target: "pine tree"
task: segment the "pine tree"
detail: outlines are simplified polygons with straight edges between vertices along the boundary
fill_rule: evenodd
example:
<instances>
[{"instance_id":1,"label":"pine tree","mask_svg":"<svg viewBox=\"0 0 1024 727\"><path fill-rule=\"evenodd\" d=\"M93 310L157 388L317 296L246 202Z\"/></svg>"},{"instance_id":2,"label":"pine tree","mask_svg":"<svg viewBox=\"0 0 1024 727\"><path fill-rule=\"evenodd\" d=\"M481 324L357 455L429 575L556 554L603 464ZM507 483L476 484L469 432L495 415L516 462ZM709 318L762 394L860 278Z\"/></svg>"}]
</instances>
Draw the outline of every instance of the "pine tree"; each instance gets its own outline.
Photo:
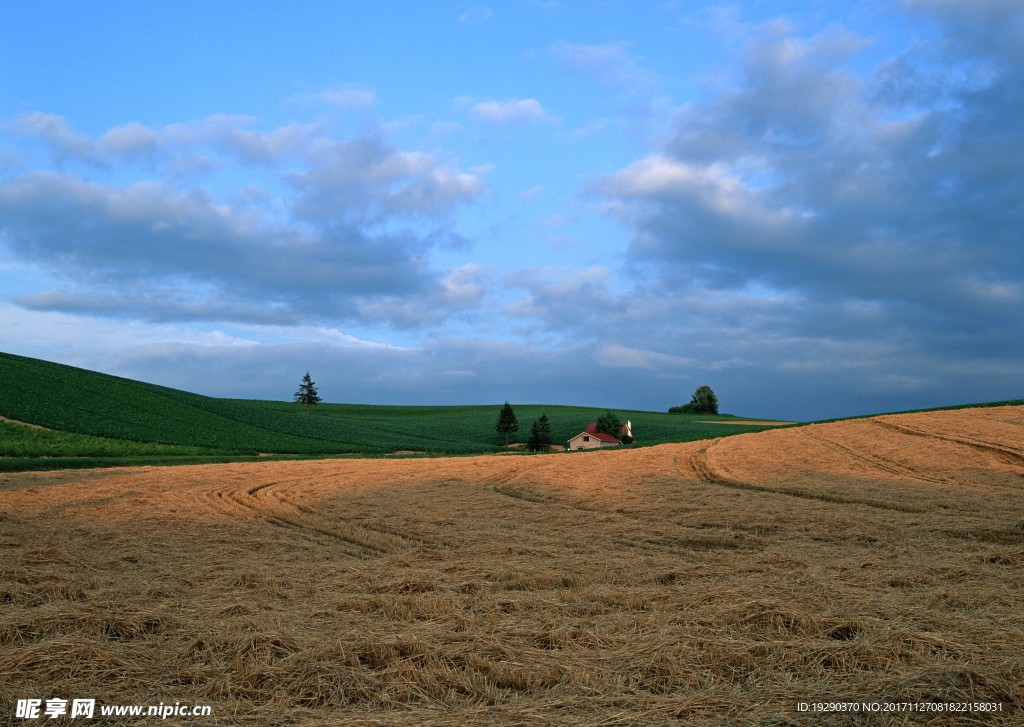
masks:
<instances>
[{"instance_id":1,"label":"pine tree","mask_svg":"<svg viewBox=\"0 0 1024 727\"><path fill-rule=\"evenodd\" d=\"M307 371L298 390L294 396L294 400L305 405L306 414L308 415L311 406L320 403L321 399L311 378L309 371Z\"/></svg>"},{"instance_id":2,"label":"pine tree","mask_svg":"<svg viewBox=\"0 0 1024 727\"><path fill-rule=\"evenodd\" d=\"M531 427L531 433L527 443L527 446L530 451L536 452L548 449L552 442L550 424L545 413L538 420L534 421Z\"/></svg>"},{"instance_id":3,"label":"pine tree","mask_svg":"<svg viewBox=\"0 0 1024 727\"><path fill-rule=\"evenodd\" d=\"M509 442L509 435L517 431L519 427L517 418L511 405L506 401L500 413L494 428L500 433L504 435L506 448Z\"/></svg>"}]
</instances>

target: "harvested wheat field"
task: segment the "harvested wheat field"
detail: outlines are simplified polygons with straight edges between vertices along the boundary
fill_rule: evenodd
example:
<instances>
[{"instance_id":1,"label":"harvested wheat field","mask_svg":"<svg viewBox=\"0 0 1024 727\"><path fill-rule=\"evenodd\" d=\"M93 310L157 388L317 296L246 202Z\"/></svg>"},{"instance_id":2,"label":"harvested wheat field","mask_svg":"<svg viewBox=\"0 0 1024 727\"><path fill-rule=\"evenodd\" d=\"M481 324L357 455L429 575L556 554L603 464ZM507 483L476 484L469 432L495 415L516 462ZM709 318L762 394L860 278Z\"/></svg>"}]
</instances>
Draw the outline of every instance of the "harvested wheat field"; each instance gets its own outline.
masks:
<instances>
[{"instance_id":1,"label":"harvested wheat field","mask_svg":"<svg viewBox=\"0 0 1024 727\"><path fill-rule=\"evenodd\" d=\"M283 462L4 475L0 487L0 721L30 725L13 714L17 699L94 698L98 704L210 704L213 715L192 721L171 717L166 723L214 725L359 724L1021 724L1024 714L1024 407L995 407L861 419L641 449L533 456ZM913 712L851 716L797 711L799 703L854 701L875 703L998 704L1001 711Z\"/></svg>"}]
</instances>

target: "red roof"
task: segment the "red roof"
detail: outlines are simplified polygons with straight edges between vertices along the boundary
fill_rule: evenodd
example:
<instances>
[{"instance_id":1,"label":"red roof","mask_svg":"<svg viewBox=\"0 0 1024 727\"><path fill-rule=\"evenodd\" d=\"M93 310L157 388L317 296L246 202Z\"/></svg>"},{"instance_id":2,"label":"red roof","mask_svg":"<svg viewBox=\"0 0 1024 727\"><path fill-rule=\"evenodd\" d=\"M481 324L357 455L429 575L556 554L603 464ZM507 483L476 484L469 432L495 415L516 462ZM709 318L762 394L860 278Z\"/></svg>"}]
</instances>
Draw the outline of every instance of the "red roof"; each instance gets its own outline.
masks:
<instances>
[{"instance_id":1,"label":"red roof","mask_svg":"<svg viewBox=\"0 0 1024 727\"><path fill-rule=\"evenodd\" d=\"M612 436L602 432L597 432L596 427L596 423L592 423L588 425L585 433L595 437L596 438L601 441L608 442L612 442L621 444L620 440Z\"/></svg>"}]
</instances>

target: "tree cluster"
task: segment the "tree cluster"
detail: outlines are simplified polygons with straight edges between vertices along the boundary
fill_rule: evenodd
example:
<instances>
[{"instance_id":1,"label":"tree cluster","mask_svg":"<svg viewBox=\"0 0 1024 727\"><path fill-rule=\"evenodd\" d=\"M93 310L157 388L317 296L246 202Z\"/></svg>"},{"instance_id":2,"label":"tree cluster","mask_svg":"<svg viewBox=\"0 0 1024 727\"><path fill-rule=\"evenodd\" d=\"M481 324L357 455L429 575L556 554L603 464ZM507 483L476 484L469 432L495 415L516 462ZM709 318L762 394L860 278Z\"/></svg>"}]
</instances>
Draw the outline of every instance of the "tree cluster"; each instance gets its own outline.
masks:
<instances>
[{"instance_id":1,"label":"tree cluster","mask_svg":"<svg viewBox=\"0 0 1024 727\"><path fill-rule=\"evenodd\" d=\"M617 438L621 435L622 423L615 412L608 411L596 421L596 431L610 435Z\"/></svg>"},{"instance_id":2,"label":"tree cluster","mask_svg":"<svg viewBox=\"0 0 1024 727\"><path fill-rule=\"evenodd\" d=\"M552 443L552 435L549 421L545 413L538 420L534 421L531 427L531 433L527 443L528 450L532 452L547 451Z\"/></svg>"},{"instance_id":3,"label":"tree cluster","mask_svg":"<svg viewBox=\"0 0 1024 727\"><path fill-rule=\"evenodd\" d=\"M623 423L615 412L608 411L596 421L596 431L608 434L618 439L624 444L630 444L635 441L633 437L627 434L623 433Z\"/></svg>"},{"instance_id":4,"label":"tree cluster","mask_svg":"<svg viewBox=\"0 0 1024 727\"><path fill-rule=\"evenodd\" d=\"M697 388L693 394L690 402L686 404L669 408L667 413L679 413L718 414L718 399L711 387L707 385L702 385Z\"/></svg>"},{"instance_id":5,"label":"tree cluster","mask_svg":"<svg viewBox=\"0 0 1024 727\"><path fill-rule=\"evenodd\" d=\"M550 423L545 413L532 423L529 437L527 441L527 449L533 452L546 451L552 443L552 436ZM499 413L495 426L496 431L504 437L505 447L509 445L509 436L519 430L518 420L512 406L506 401Z\"/></svg>"}]
</instances>

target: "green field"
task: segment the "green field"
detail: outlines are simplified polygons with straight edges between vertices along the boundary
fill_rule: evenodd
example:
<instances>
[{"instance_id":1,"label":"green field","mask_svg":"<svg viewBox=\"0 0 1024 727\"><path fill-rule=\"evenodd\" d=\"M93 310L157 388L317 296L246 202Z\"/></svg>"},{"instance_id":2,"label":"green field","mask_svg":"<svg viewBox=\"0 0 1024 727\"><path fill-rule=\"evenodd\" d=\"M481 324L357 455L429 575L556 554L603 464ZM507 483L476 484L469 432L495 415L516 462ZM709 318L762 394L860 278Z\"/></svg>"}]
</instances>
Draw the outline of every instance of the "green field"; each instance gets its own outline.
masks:
<instances>
[{"instance_id":1,"label":"green field","mask_svg":"<svg viewBox=\"0 0 1024 727\"><path fill-rule=\"evenodd\" d=\"M359 455L371 456L402 452L448 455L503 451L503 438L493 429L501 404L469 406L386 406L321 403L308 416L297 403L215 398L12 354L0 353L0 416L46 429L0 421L0 470L96 466L124 464L223 461L280 455L319 456ZM631 419L638 446L696 440L758 430L766 427L739 424L736 417L616 410L621 419ZM556 442L563 442L581 431L606 410L593 408L513 403L521 428L511 441L525 442L532 421L546 413Z\"/></svg>"}]
</instances>

